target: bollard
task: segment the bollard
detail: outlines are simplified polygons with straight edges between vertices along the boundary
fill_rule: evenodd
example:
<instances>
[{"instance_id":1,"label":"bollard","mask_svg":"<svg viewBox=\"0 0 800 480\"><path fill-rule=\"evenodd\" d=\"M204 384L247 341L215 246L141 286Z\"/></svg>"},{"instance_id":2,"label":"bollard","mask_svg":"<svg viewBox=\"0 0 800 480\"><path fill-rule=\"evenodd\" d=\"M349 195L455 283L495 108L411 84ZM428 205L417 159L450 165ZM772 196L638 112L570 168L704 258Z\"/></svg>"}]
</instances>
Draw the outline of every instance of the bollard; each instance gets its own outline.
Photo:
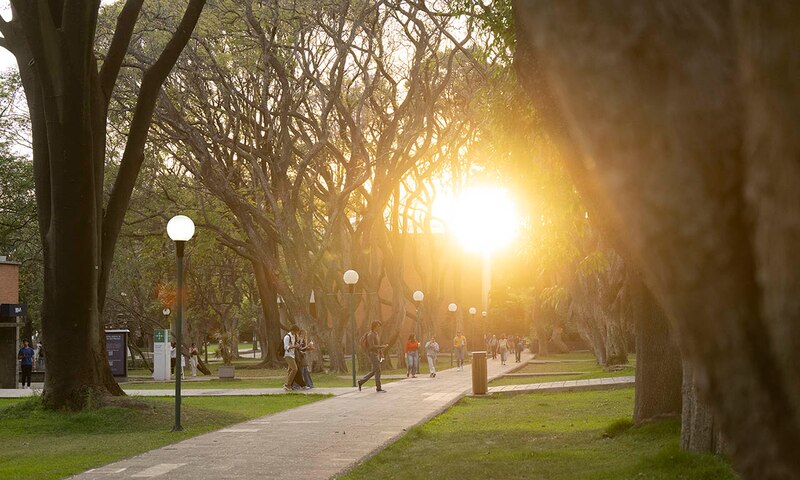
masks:
<instances>
[{"instance_id":1,"label":"bollard","mask_svg":"<svg viewBox=\"0 0 800 480\"><path fill-rule=\"evenodd\" d=\"M472 357L472 391L474 395L483 395L487 394L488 390L487 353L484 351L476 351L471 353Z\"/></svg>"}]
</instances>

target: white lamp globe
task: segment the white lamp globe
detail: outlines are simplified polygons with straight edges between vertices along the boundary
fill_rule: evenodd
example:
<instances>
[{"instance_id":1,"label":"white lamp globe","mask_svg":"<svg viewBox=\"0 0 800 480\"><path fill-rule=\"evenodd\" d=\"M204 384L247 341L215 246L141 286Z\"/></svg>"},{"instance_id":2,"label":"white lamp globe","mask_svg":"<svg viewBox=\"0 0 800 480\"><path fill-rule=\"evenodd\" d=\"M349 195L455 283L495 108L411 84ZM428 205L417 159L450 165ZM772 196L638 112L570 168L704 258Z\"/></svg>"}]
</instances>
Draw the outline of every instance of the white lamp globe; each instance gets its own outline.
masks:
<instances>
[{"instance_id":1,"label":"white lamp globe","mask_svg":"<svg viewBox=\"0 0 800 480\"><path fill-rule=\"evenodd\" d=\"M454 303L450 303L448 306L448 310L451 312L455 312L457 309L457 305Z\"/></svg>"},{"instance_id":2,"label":"white lamp globe","mask_svg":"<svg viewBox=\"0 0 800 480\"><path fill-rule=\"evenodd\" d=\"M188 217L184 215L177 215L170 219L167 225L167 233L171 240L176 241L188 241L193 237L195 230L195 226L192 220Z\"/></svg>"},{"instance_id":3,"label":"white lamp globe","mask_svg":"<svg viewBox=\"0 0 800 480\"><path fill-rule=\"evenodd\" d=\"M483 317L486 317L487 316L487 312L485 311L483 311L482 314Z\"/></svg>"},{"instance_id":4,"label":"white lamp globe","mask_svg":"<svg viewBox=\"0 0 800 480\"><path fill-rule=\"evenodd\" d=\"M417 302L419 302L423 301L424 297L424 295L422 291L418 290L413 293L413 300Z\"/></svg>"},{"instance_id":5,"label":"white lamp globe","mask_svg":"<svg viewBox=\"0 0 800 480\"><path fill-rule=\"evenodd\" d=\"M475 315L477 312L476 308L475 307L471 307L469 308L469 312L471 315Z\"/></svg>"},{"instance_id":6,"label":"white lamp globe","mask_svg":"<svg viewBox=\"0 0 800 480\"><path fill-rule=\"evenodd\" d=\"M171 312L172 311L168 308L164 308L162 311L163 315L165 316L169 316Z\"/></svg>"},{"instance_id":7,"label":"white lamp globe","mask_svg":"<svg viewBox=\"0 0 800 480\"><path fill-rule=\"evenodd\" d=\"M354 285L358 282L359 278L359 277L358 273L354 270L351 269L346 271L343 276L343 279L346 285Z\"/></svg>"}]
</instances>

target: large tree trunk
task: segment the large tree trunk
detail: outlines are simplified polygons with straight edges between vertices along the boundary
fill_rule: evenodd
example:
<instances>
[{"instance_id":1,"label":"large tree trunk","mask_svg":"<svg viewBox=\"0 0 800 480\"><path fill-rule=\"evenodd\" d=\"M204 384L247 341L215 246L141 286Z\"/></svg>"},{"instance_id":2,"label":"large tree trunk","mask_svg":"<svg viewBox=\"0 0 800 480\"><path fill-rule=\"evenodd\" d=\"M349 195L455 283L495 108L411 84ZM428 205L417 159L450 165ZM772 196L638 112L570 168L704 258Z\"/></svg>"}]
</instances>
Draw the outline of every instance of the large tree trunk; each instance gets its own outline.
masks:
<instances>
[{"instance_id":1,"label":"large tree trunk","mask_svg":"<svg viewBox=\"0 0 800 480\"><path fill-rule=\"evenodd\" d=\"M43 400L48 407L76 409L84 407L93 395L124 394L111 375L107 360L101 315L115 246L136 179L142 164L144 147L155 101L162 84L189 38L206 0L191 0L177 29L154 64L145 70L118 174L105 209L103 205L107 109L114 86L142 5L142 0L128 0L121 13L102 67L98 69L94 51L99 2L72 2L68 8L58 2L12 0L12 22L0 21L3 38L1 45L11 51L17 59L32 121L33 153L39 226L43 245L44 291L42 310L43 333L48 340L48 365Z\"/></svg>"},{"instance_id":2,"label":"large tree trunk","mask_svg":"<svg viewBox=\"0 0 800 480\"><path fill-rule=\"evenodd\" d=\"M633 312L635 324L636 358L636 376L633 421L637 423L668 416L681 414L681 401L682 369L680 352L670 332L666 315L649 290L637 275L631 275L630 279L631 293L633 297Z\"/></svg>"},{"instance_id":3,"label":"large tree trunk","mask_svg":"<svg viewBox=\"0 0 800 480\"><path fill-rule=\"evenodd\" d=\"M800 374L797 341L800 336L800 242L800 162L800 94L796 46L800 41L800 4L795 2L685 1L544 1L515 3L522 76L543 120L558 143L583 196L602 209L631 251L652 290L676 328L681 350L694 367L693 377L699 397L708 402L730 446L736 467L750 479L800 478Z\"/></svg>"},{"instance_id":4,"label":"large tree trunk","mask_svg":"<svg viewBox=\"0 0 800 480\"><path fill-rule=\"evenodd\" d=\"M724 444L718 422L715 422L714 415L709 404L699 396L694 377L694 369L688 362L684 362L683 369L681 432L680 443L683 450L698 453L723 453Z\"/></svg>"},{"instance_id":5,"label":"large tree trunk","mask_svg":"<svg viewBox=\"0 0 800 480\"><path fill-rule=\"evenodd\" d=\"M277 353L282 346L282 338L279 314L277 303L277 293L275 289L268 280L263 264L253 260L251 263L253 267L260 299L264 324L259 326L259 333L264 336L261 338L262 346L262 360L259 365L265 368L281 368L285 367L285 363L282 359L278 357Z\"/></svg>"}]
</instances>

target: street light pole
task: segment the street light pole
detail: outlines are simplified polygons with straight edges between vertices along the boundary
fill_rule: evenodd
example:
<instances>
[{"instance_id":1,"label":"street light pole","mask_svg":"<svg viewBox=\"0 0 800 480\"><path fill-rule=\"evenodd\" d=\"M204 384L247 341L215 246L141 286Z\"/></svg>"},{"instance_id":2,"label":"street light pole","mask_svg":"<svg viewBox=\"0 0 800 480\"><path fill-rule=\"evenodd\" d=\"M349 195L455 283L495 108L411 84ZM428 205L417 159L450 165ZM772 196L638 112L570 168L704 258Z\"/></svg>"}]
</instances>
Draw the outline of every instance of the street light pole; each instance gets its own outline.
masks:
<instances>
[{"instance_id":1,"label":"street light pole","mask_svg":"<svg viewBox=\"0 0 800 480\"><path fill-rule=\"evenodd\" d=\"M451 303L448 305L448 309L452 317L453 321L453 327L454 329L453 334L453 338L455 338L456 320L455 313L457 309L457 305L455 303ZM450 362L450 366L453 367L453 361L454 345L451 345Z\"/></svg>"},{"instance_id":2,"label":"street light pole","mask_svg":"<svg viewBox=\"0 0 800 480\"><path fill-rule=\"evenodd\" d=\"M412 297L415 302L416 307L415 328L415 338L418 343L422 343L420 336L420 319L421 303L424 299L424 295L422 291L418 290L413 293ZM416 371L413 373L419 373L419 359L420 355L418 351Z\"/></svg>"},{"instance_id":3,"label":"street light pole","mask_svg":"<svg viewBox=\"0 0 800 480\"><path fill-rule=\"evenodd\" d=\"M472 342L473 340L474 342L475 332L475 315L477 311L478 310L474 307L470 307L469 309L470 319L471 324L470 333L473 338Z\"/></svg>"},{"instance_id":4,"label":"street light pole","mask_svg":"<svg viewBox=\"0 0 800 480\"><path fill-rule=\"evenodd\" d=\"M351 269L346 271L343 276L344 283L348 285L349 295L349 304L351 329L352 343L352 377L353 387L357 387L356 374L356 332L354 310L354 288L356 283L358 282L359 276L356 271Z\"/></svg>"},{"instance_id":5,"label":"street light pole","mask_svg":"<svg viewBox=\"0 0 800 480\"><path fill-rule=\"evenodd\" d=\"M415 330L415 334L417 341L420 341L420 311L421 303L424 299L424 292L418 290L413 293L412 297L415 302L416 307Z\"/></svg>"},{"instance_id":6,"label":"street light pole","mask_svg":"<svg viewBox=\"0 0 800 480\"><path fill-rule=\"evenodd\" d=\"M174 241L176 246L177 268L177 295L176 330L175 334L176 342L175 382L175 423L172 430L174 432L183 431L180 415L181 409L181 364L183 301L183 266L184 248L187 241L191 239L194 234L195 228L193 221L189 217L182 215L177 215L170 220L167 225L167 232L170 238Z\"/></svg>"}]
</instances>

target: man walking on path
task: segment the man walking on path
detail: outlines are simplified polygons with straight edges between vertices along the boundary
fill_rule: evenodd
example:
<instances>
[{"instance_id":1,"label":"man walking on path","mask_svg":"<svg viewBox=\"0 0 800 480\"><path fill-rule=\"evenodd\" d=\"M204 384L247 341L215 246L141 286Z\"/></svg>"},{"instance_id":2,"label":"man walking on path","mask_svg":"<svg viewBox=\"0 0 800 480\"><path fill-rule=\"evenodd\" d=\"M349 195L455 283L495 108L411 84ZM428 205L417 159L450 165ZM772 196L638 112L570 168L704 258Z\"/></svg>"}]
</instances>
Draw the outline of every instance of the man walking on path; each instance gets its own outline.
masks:
<instances>
[{"instance_id":1,"label":"man walking on path","mask_svg":"<svg viewBox=\"0 0 800 480\"><path fill-rule=\"evenodd\" d=\"M456 363L458 371L462 371L465 356L466 344L466 337L459 332L456 332L456 336L454 337L453 344L456 356Z\"/></svg>"},{"instance_id":2,"label":"man walking on path","mask_svg":"<svg viewBox=\"0 0 800 480\"><path fill-rule=\"evenodd\" d=\"M31 380L33 365L33 359L36 352L31 348L30 348L28 340L23 340L23 346L18 353L18 358L20 361L22 376L21 381L23 389L26 388L31 389Z\"/></svg>"},{"instance_id":3,"label":"man walking on path","mask_svg":"<svg viewBox=\"0 0 800 480\"><path fill-rule=\"evenodd\" d=\"M284 359L286 360L288 369L287 372L287 380L283 387L285 391L293 391L293 386L295 382L295 378L298 372L298 366L296 360L296 349L298 346L298 341L297 336L299 329L296 325L292 325L288 333L284 337L283 341L284 345Z\"/></svg>"},{"instance_id":4,"label":"man walking on path","mask_svg":"<svg viewBox=\"0 0 800 480\"><path fill-rule=\"evenodd\" d=\"M383 393L387 391L381 388L381 350L389 345L380 344L380 337L378 331L381 325L381 321L373 321L371 325L371 330L367 335L367 351L372 367L372 371L358 381L358 387L360 392L364 383L374 376L376 385L377 392Z\"/></svg>"}]
</instances>

